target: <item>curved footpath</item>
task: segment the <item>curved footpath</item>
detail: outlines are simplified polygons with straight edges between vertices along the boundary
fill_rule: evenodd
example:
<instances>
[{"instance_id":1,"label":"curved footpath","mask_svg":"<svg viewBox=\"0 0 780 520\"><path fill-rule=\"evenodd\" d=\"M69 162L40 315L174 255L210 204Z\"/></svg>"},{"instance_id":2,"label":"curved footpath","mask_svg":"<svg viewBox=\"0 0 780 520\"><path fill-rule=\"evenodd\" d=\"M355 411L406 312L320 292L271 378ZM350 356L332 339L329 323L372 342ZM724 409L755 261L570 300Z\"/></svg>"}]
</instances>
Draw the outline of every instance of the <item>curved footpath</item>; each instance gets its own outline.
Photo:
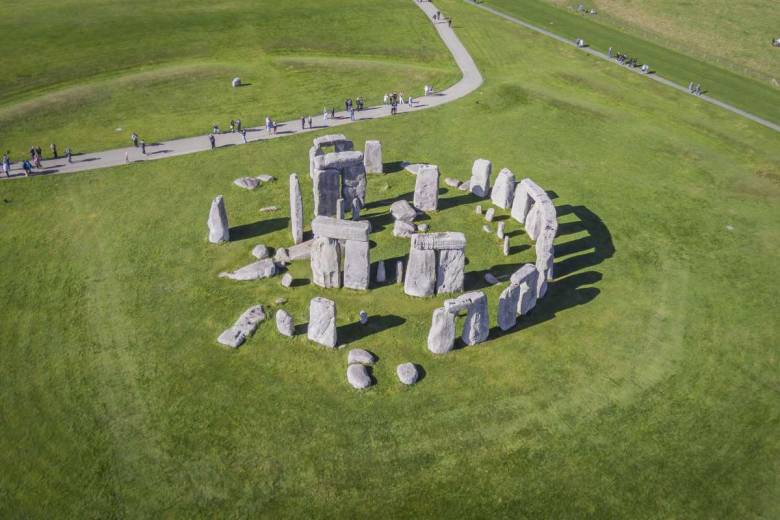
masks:
<instances>
[{"instance_id":1,"label":"curved footpath","mask_svg":"<svg viewBox=\"0 0 780 520\"><path fill-rule=\"evenodd\" d=\"M617 63L606 54L588 47L579 48L573 41L542 28L523 21L500 11L472 0L463 0L468 3L502 18L508 21L557 40L568 45L576 47L585 52L596 57L612 62ZM767 120L726 103L705 95L695 96L702 100L722 108L771 129L780 132L780 125ZM687 88L672 81L653 73L646 75L648 78L676 89L687 94L691 95ZM637 69L625 67L626 69L638 74L643 74Z\"/></svg>"},{"instance_id":2,"label":"curved footpath","mask_svg":"<svg viewBox=\"0 0 780 520\"><path fill-rule=\"evenodd\" d=\"M146 145L147 155L142 155L139 148L129 147L74 156L71 164L62 158L42 161L43 168L34 171L32 176L48 175L98 169L126 164L126 153L130 163L153 160L210 150L208 135L204 135L150 144ZM412 112L445 104L465 96L478 88L483 82L482 76L469 53L446 22L433 22L432 18L437 10L433 3L413 0L432 22L439 35L451 53L462 74L462 79L447 89L432 95L416 98L413 108L405 104L398 105L398 114ZM321 113L312 117L312 128L301 129L299 119L278 124L277 134L271 134L263 127L247 128L247 141L250 143L350 124L359 121L391 116L389 106L379 105L356 112L356 121L352 121L346 111L336 112L335 118L324 121ZM240 133L215 134L217 148L243 144ZM10 179L26 178L20 162L13 163Z\"/></svg>"}]
</instances>

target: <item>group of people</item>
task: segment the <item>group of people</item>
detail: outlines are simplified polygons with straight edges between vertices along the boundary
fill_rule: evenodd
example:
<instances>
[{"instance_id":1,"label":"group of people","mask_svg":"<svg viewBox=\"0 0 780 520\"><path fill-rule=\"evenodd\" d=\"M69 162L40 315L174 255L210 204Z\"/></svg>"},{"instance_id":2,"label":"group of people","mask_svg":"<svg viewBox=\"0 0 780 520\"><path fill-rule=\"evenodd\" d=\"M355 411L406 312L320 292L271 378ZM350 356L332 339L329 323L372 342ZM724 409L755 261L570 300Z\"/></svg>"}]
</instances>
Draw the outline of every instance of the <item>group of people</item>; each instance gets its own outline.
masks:
<instances>
[{"instance_id":1,"label":"group of people","mask_svg":"<svg viewBox=\"0 0 780 520\"><path fill-rule=\"evenodd\" d=\"M690 82L688 86L688 89L689 93L699 96L703 95L702 94L701 84L697 83Z\"/></svg>"},{"instance_id":2,"label":"group of people","mask_svg":"<svg viewBox=\"0 0 780 520\"><path fill-rule=\"evenodd\" d=\"M438 22L443 20L446 19L442 16L441 12L437 10L437 12L432 16L433 20ZM446 20L448 24L448 26L452 27L452 17L447 17Z\"/></svg>"},{"instance_id":3,"label":"group of people","mask_svg":"<svg viewBox=\"0 0 780 520\"><path fill-rule=\"evenodd\" d=\"M33 171L33 169L42 169L43 152L41 146L31 146L29 153L29 158L25 158L21 164L26 176L29 176ZM3 173L6 177L10 177L12 162L10 158L10 151L6 151L3 155L0 165ZM58 159L59 155L57 145L52 142L49 147L51 152L51 159ZM70 148L66 148L65 156L70 164L72 161L72 153Z\"/></svg>"}]
</instances>

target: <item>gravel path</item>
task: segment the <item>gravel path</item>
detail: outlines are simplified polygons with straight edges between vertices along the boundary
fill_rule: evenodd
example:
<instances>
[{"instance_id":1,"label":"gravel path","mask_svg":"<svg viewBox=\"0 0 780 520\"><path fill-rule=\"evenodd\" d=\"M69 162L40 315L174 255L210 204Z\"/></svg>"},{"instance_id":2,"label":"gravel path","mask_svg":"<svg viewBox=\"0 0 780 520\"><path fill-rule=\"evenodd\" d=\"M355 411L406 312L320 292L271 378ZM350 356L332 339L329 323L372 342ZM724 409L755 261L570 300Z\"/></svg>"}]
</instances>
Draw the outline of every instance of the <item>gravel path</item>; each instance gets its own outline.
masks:
<instances>
[{"instance_id":1,"label":"gravel path","mask_svg":"<svg viewBox=\"0 0 780 520\"><path fill-rule=\"evenodd\" d=\"M42 161L42 169L33 171L33 176L69 173L111 167L133 162L149 161L210 150L208 135L204 135L156 143L146 144L147 155L142 155L139 148L129 147L73 156L73 162L69 163L64 159ZM452 55L462 74L461 80L445 90L426 96L415 97L413 108L405 104L398 106L398 114L413 112L446 104L469 94L482 84L483 78L471 56L446 22L435 22L432 18L437 9L432 2L413 2L426 14ZM390 106L378 105L356 112L357 121L352 121L346 111L336 112L334 119L324 120L322 114L312 117L312 128L301 129L300 120L278 123L277 134L269 134L264 127L247 128L247 144L308 132L320 131L326 128L335 128L356 122L390 116ZM244 144L238 132L215 135L217 148ZM12 165L10 179L25 178L20 161ZM225 83L228 89L230 78L226 78Z\"/></svg>"}]
</instances>

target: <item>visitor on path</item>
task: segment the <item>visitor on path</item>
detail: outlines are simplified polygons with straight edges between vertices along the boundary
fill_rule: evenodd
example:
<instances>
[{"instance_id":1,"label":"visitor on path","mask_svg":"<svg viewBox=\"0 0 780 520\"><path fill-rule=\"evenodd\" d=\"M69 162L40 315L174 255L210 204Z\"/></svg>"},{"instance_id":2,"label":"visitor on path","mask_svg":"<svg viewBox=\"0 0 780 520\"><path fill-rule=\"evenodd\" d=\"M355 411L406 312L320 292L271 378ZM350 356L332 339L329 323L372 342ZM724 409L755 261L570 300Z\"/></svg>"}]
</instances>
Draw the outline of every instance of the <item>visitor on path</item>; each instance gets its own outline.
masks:
<instances>
[{"instance_id":1,"label":"visitor on path","mask_svg":"<svg viewBox=\"0 0 780 520\"><path fill-rule=\"evenodd\" d=\"M146 145L145 140L142 139L140 142L141 152L144 155L146 155Z\"/></svg>"},{"instance_id":2,"label":"visitor on path","mask_svg":"<svg viewBox=\"0 0 780 520\"><path fill-rule=\"evenodd\" d=\"M240 132L242 131L242 124L240 119L237 119L236 122L237 131Z\"/></svg>"},{"instance_id":3,"label":"visitor on path","mask_svg":"<svg viewBox=\"0 0 780 520\"><path fill-rule=\"evenodd\" d=\"M301 130L305 129L306 127L306 120L305 116L302 116L301 119Z\"/></svg>"},{"instance_id":4,"label":"visitor on path","mask_svg":"<svg viewBox=\"0 0 780 520\"><path fill-rule=\"evenodd\" d=\"M247 144L247 139L246 135L247 133L246 129L241 129L240 131L243 143L246 144Z\"/></svg>"},{"instance_id":5,"label":"visitor on path","mask_svg":"<svg viewBox=\"0 0 780 520\"><path fill-rule=\"evenodd\" d=\"M126 164L129 163L129 152L126 151L125 154L125 162Z\"/></svg>"},{"instance_id":6,"label":"visitor on path","mask_svg":"<svg viewBox=\"0 0 780 520\"><path fill-rule=\"evenodd\" d=\"M270 116L266 116L265 121L265 127L267 132L270 133L271 129L271 121Z\"/></svg>"},{"instance_id":7,"label":"visitor on path","mask_svg":"<svg viewBox=\"0 0 780 520\"><path fill-rule=\"evenodd\" d=\"M330 115L331 119L335 119L335 107L331 107Z\"/></svg>"},{"instance_id":8,"label":"visitor on path","mask_svg":"<svg viewBox=\"0 0 780 520\"><path fill-rule=\"evenodd\" d=\"M209 134L209 137L210 147L212 150L215 149L215 138L214 134Z\"/></svg>"},{"instance_id":9,"label":"visitor on path","mask_svg":"<svg viewBox=\"0 0 780 520\"><path fill-rule=\"evenodd\" d=\"M349 112L351 121L355 121L356 119L355 114L355 110L352 108L350 108Z\"/></svg>"},{"instance_id":10,"label":"visitor on path","mask_svg":"<svg viewBox=\"0 0 780 520\"><path fill-rule=\"evenodd\" d=\"M10 156L10 151L8 151L3 155L2 160L2 168L4 173L6 177L10 176L11 165Z\"/></svg>"},{"instance_id":11,"label":"visitor on path","mask_svg":"<svg viewBox=\"0 0 780 520\"><path fill-rule=\"evenodd\" d=\"M218 124L214 124L212 128L212 133L215 134L219 134L220 132L220 128Z\"/></svg>"},{"instance_id":12,"label":"visitor on path","mask_svg":"<svg viewBox=\"0 0 780 520\"><path fill-rule=\"evenodd\" d=\"M383 105L388 105L389 100L389 96L386 92L384 95L383 101Z\"/></svg>"},{"instance_id":13,"label":"visitor on path","mask_svg":"<svg viewBox=\"0 0 780 520\"><path fill-rule=\"evenodd\" d=\"M66 148L65 152L68 162L68 163L72 163L72 151L70 147Z\"/></svg>"},{"instance_id":14,"label":"visitor on path","mask_svg":"<svg viewBox=\"0 0 780 520\"><path fill-rule=\"evenodd\" d=\"M448 26L451 27L452 25L452 18L450 18L452 17L448 18Z\"/></svg>"},{"instance_id":15,"label":"visitor on path","mask_svg":"<svg viewBox=\"0 0 780 520\"><path fill-rule=\"evenodd\" d=\"M323 122L327 125L328 116L328 112L326 108L323 108Z\"/></svg>"},{"instance_id":16,"label":"visitor on path","mask_svg":"<svg viewBox=\"0 0 780 520\"><path fill-rule=\"evenodd\" d=\"M32 165L29 161L25 159L22 165L25 172L25 177L29 177L32 171Z\"/></svg>"},{"instance_id":17,"label":"visitor on path","mask_svg":"<svg viewBox=\"0 0 780 520\"><path fill-rule=\"evenodd\" d=\"M312 117L310 116L308 116L307 120L309 128L312 129Z\"/></svg>"},{"instance_id":18,"label":"visitor on path","mask_svg":"<svg viewBox=\"0 0 780 520\"><path fill-rule=\"evenodd\" d=\"M138 146L139 136L134 132L132 132L131 135L131 140L133 144L133 146L137 148Z\"/></svg>"},{"instance_id":19,"label":"visitor on path","mask_svg":"<svg viewBox=\"0 0 780 520\"><path fill-rule=\"evenodd\" d=\"M413 97L410 95L408 98L408 104L409 108L412 108L413 106Z\"/></svg>"},{"instance_id":20,"label":"visitor on path","mask_svg":"<svg viewBox=\"0 0 780 520\"><path fill-rule=\"evenodd\" d=\"M275 121L272 122L273 135L276 135L277 133L277 122Z\"/></svg>"},{"instance_id":21,"label":"visitor on path","mask_svg":"<svg viewBox=\"0 0 780 520\"><path fill-rule=\"evenodd\" d=\"M34 166L39 169L42 168L41 161L41 157L37 150L36 151L33 156L33 160L32 161Z\"/></svg>"},{"instance_id":22,"label":"visitor on path","mask_svg":"<svg viewBox=\"0 0 780 520\"><path fill-rule=\"evenodd\" d=\"M229 122L229 126L230 130L231 133L235 133L235 122L232 118Z\"/></svg>"},{"instance_id":23,"label":"visitor on path","mask_svg":"<svg viewBox=\"0 0 780 520\"><path fill-rule=\"evenodd\" d=\"M58 154L57 147L55 143L51 143L50 146L50 148L52 155L53 158L56 159L58 158Z\"/></svg>"}]
</instances>

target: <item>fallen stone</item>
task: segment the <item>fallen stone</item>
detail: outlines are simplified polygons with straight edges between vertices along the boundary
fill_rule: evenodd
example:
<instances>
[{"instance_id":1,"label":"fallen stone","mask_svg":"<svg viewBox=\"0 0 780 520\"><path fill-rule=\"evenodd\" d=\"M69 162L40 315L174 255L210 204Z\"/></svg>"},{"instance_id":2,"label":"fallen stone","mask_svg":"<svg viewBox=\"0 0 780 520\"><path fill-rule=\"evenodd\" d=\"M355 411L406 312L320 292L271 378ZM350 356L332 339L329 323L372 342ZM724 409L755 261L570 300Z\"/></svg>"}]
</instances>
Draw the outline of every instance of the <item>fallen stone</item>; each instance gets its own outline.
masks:
<instances>
[{"instance_id":1,"label":"fallen stone","mask_svg":"<svg viewBox=\"0 0 780 520\"><path fill-rule=\"evenodd\" d=\"M461 182L458 180L453 178L447 177L446 177L444 181L446 185L454 188L458 188L460 186Z\"/></svg>"},{"instance_id":2,"label":"fallen stone","mask_svg":"<svg viewBox=\"0 0 780 520\"><path fill-rule=\"evenodd\" d=\"M429 228L428 224L424 223L422 223L417 226L417 230L421 233L425 233L427 232Z\"/></svg>"},{"instance_id":3,"label":"fallen stone","mask_svg":"<svg viewBox=\"0 0 780 520\"><path fill-rule=\"evenodd\" d=\"M331 217L317 216L312 222L312 231L316 237L322 237L339 240L357 241L368 242L371 227L369 221L365 220L357 221L351 221L341 220Z\"/></svg>"},{"instance_id":4,"label":"fallen stone","mask_svg":"<svg viewBox=\"0 0 780 520\"><path fill-rule=\"evenodd\" d=\"M212 202L210 211L207 223L209 231L209 242L214 243L229 242L229 228L227 215L224 202L222 195L218 195Z\"/></svg>"},{"instance_id":5,"label":"fallen stone","mask_svg":"<svg viewBox=\"0 0 780 520\"><path fill-rule=\"evenodd\" d=\"M432 250L423 250L412 248L410 250L404 286L404 291L407 295L421 297L431 296L434 294L436 275L436 251Z\"/></svg>"},{"instance_id":6,"label":"fallen stone","mask_svg":"<svg viewBox=\"0 0 780 520\"><path fill-rule=\"evenodd\" d=\"M401 220L396 220L394 224L393 231L393 235L396 237L408 238L412 236L416 232L416 228L415 224Z\"/></svg>"},{"instance_id":7,"label":"fallen stone","mask_svg":"<svg viewBox=\"0 0 780 520\"><path fill-rule=\"evenodd\" d=\"M366 173L379 174L383 173L382 150L380 141L374 140L369 140L365 142L364 155L364 165Z\"/></svg>"},{"instance_id":8,"label":"fallen stone","mask_svg":"<svg viewBox=\"0 0 780 520\"><path fill-rule=\"evenodd\" d=\"M258 244L252 249L251 254L256 258L260 260L267 258L271 255L266 245Z\"/></svg>"},{"instance_id":9,"label":"fallen stone","mask_svg":"<svg viewBox=\"0 0 780 520\"><path fill-rule=\"evenodd\" d=\"M417 210L427 212L437 210L438 206L439 172L438 167L434 165L422 167L418 173L416 179L413 204Z\"/></svg>"},{"instance_id":10,"label":"fallen stone","mask_svg":"<svg viewBox=\"0 0 780 520\"><path fill-rule=\"evenodd\" d=\"M475 210L475 212L476 214L481 216L483 214L483 210L481 205L476 205Z\"/></svg>"},{"instance_id":11,"label":"fallen stone","mask_svg":"<svg viewBox=\"0 0 780 520\"><path fill-rule=\"evenodd\" d=\"M429 330L427 345L429 351L436 354L442 354L450 351L454 348L455 332L455 315L443 308L438 308L433 311L431 328Z\"/></svg>"},{"instance_id":12,"label":"fallen stone","mask_svg":"<svg viewBox=\"0 0 780 520\"><path fill-rule=\"evenodd\" d=\"M271 205L273 206L268 206L260 208L258 212L265 213L275 212L279 210L279 206L275 206Z\"/></svg>"},{"instance_id":13,"label":"fallen stone","mask_svg":"<svg viewBox=\"0 0 780 520\"><path fill-rule=\"evenodd\" d=\"M492 233L492 229L491 228L488 224L485 224L482 226L482 230L487 233Z\"/></svg>"},{"instance_id":14,"label":"fallen stone","mask_svg":"<svg viewBox=\"0 0 780 520\"><path fill-rule=\"evenodd\" d=\"M234 77L231 83L233 88L236 88L241 86L241 79L238 77Z\"/></svg>"},{"instance_id":15,"label":"fallen stone","mask_svg":"<svg viewBox=\"0 0 780 520\"><path fill-rule=\"evenodd\" d=\"M475 195L482 198L486 198L488 196L490 184L490 177L492 169L492 165L491 161L483 159L477 159L474 163L472 169L472 175L470 181L470 191Z\"/></svg>"},{"instance_id":16,"label":"fallen stone","mask_svg":"<svg viewBox=\"0 0 780 520\"><path fill-rule=\"evenodd\" d=\"M248 281L267 278L274 276L276 273L276 266L273 260L268 258L266 258L244 266L233 272L225 272L219 273L219 277L240 281Z\"/></svg>"},{"instance_id":17,"label":"fallen stone","mask_svg":"<svg viewBox=\"0 0 780 520\"><path fill-rule=\"evenodd\" d=\"M289 195L291 231L292 239L294 244L300 244L303 240L303 229L304 225L303 218L303 207L302 198L299 180L297 174L292 173L289 178Z\"/></svg>"},{"instance_id":18,"label":"fallen stone","mask_svg":"<svg viewBox=\"0 0 780 520\"><path fill-rule=\"evenodd\" d=\"M377 359L375 355L368 351L363 349L350 349L348 356L348 365L354 364L373 365Z\"/></svg>"},{"instance_id":19,"label":"fallen stone","mask_svg":"<svg viewBox=\"0 0 780 520\"><path fill-rule=\"evenodd\" d=\"M412 222L416 217L417 213L410 203L404 199L393 202L390 208L390 212L395 220L399 220L408 222Z\"/></svg>"},{"instance_id":20,"label":"fallen stone","mask_svg":"<svg viewBox=\"0 0 780 520\"><path fill-rule=\"evenodd\" d=\"M384 261L379 261L377 265L376 275L375 280L378 283L384 283L386 280L386 272L385 265Z\"/></svg>"},{"instance_id":21,"label":"fallen stone","mask_svg":"<svg viewBox=\"0 0 780 520\"><path fill-rule=\"evenodd\" d=\"M398 378L401 383L408 385L413 385L418 381L419 377L419 372L416 366L412 363L404 363L397 366L396 373Z\"/></svg>"},{"instance_id":22,"label":"fallen stone","mask_svg":"<svg viewBox=\"0 0 780 520\"><path fill-rule=\"evenodd\" d=\"M223 332L218 338L219 343L232 348L236 348L242 344L246 338L253 335L259 323L263 321L266 317L262 305L256 305L246 310L238 319L233 326Z\"/></svg>"},{"instance_id":23,"label":"fallen stone","mask_svg":"<svg viewBox=\"0 0 780 520\"><path fill-rule=\"evenodd\" d=\"M315 297L310 302L308 331L307 335L309 340L313 341L329 348L335 348L337 343L336 316L336 307L335 302L321 297Z\"/></svg>"},{"instance_id":24,"label":"fallen stone","mask_svg":"<svg viewBox=\"0 0 780 520\"><path fill-rule=\"evenodd\" d=\"M457 189L460 191L465 192L471 191L470 190L470 183L469 181L465 181L459 185Z\"/></svg>"},{"instance_id":25,"label":"fallen stone","mask_svg":"<svg viewBox=\"0 0 780 520\"><path fill-rule=\"evenodd\" d=\"M283 276L280 282L282 286L286 288L290 288L293 282L293 276L288 272L283 275Z\"/></svg>"},{"instance_id":26,"label":"fallen stone","mask_svg":"<svg viewBox=\"0 0 780 520\"><path fill-rule=\"evenodd\" d=\"M487 272L489 273L485 273L484 278L486 282L487 283L491 285L495 285L501 282L493 275L494 274Z\"/></svg>"},{"instance_id":27,"label":"fallen stone","mask_svg":"<svg viewBox=\"0 0 780 520\"><path fill-rule=\"evenodd\" d=\"M276 313L275 317L277 329L280 334L284 336L291 337L294 335L294 321L291 315L282 309L278 309Z\"/></svg>"},{"instance_id":28,"label":"fallen stone","mask_svg":"<svg viewBox=\"0 0 780 520\"><path fill-rule=\"evenodd\" d=\"M348 366L347 371L347 379L350 385L356 389L365 389L372 385L372 381L368 369L363 364L353 364Z\"/></svg>"},{"instance_id":29,"label":"fallen stone","mask_svg":"<svg viewBox=\"0 0 780 520\"><path fill-rule=\"evenodd\" d=\"M364 325L367 324L369 318L367 312L363 310L362 309L359 313L359 319L360 323Z\"/></svg>"},{"instance_id":30,"label":"fallen stone","mask_svg":"<svg viewBox=\"0 0 780 520\"><path fill-rule=\"evenodd\" d=\"M247 336L242 332L233 327L230 327L221 333L217 340L221 344L228 347L232 348L236 348L243 344Z\"/></svg>"},{"instance_id":31,"label":"fallen stone","mask_svg":"<svg viewBox=\"0 0 780 520\"><path fill-rule=\"evenodd\" d=\"M261 174L256 177L256 179L262 182L271 182L276 180L276 178L275 177L268 174Z\"/></svg>"},{"instance_id":32,"label":"fallen stone","mask_svg":"<svg viewBox=\"0 0 780 520\"><path fill-rule=\"evenodd\" d=\"M249 190L253 190L257 188L260 184L259 180L253 177L241 177L234 180L233 184L241 188Z\"/></svg>"},{"instance_id":33,"label":"fallen stone","mask_svg":"<svg viewBox=\"0 0 780 520\"><path fill-rule=\"evenodd\" d=\"M495 210L491 206L485 213L485 220L488 222L492 222L494 217Z\"/></svg>"},{"instance_id":34,"label":"fallen stone","mask_svg":"<svg viewBox=\"0 0 780 520\"><path fill-rule=\"evenodd\" d=\"M293 260L306 259L310 258L311 251L313 240L309 240L292 246L286 250L287 254L288 260Z\"/></svg>"},{"instance_id":35,"label":"fallen stone","mask_svg":"<svg viewBox=\"0 0 780 520\"><path fill-rule=\"evenodd\" d=\"M341 286L340 275L340 249L339 242L333 238L318 237L313 240L310 259L310 263L312 272L312 280L315 285L325 288L338 288Z\"/></svg>"},{"instance_id":36,"label":"fallen stone","mask_svg":"<svg viewBox=\"0 0 780 520\"><path fill-rule=\"evenodd\" d=\"M512 205L515 188L515 179L513 174L509 169L503 168L496 177L496 181L491 191L491 200L494 205L503 209L509 209Z\"/></svg>"},{"instance_id":37,"label":"fallen stone","mask_svg":"<svg viewBox=\"0 0 780 520\"><path fill-rule=\"evenodd\" d=\"M287 298L281 297L279 297L275 299L274 302L276 305L282 305L286 303L288 301Z\"/></svg>"}]
</instances>

